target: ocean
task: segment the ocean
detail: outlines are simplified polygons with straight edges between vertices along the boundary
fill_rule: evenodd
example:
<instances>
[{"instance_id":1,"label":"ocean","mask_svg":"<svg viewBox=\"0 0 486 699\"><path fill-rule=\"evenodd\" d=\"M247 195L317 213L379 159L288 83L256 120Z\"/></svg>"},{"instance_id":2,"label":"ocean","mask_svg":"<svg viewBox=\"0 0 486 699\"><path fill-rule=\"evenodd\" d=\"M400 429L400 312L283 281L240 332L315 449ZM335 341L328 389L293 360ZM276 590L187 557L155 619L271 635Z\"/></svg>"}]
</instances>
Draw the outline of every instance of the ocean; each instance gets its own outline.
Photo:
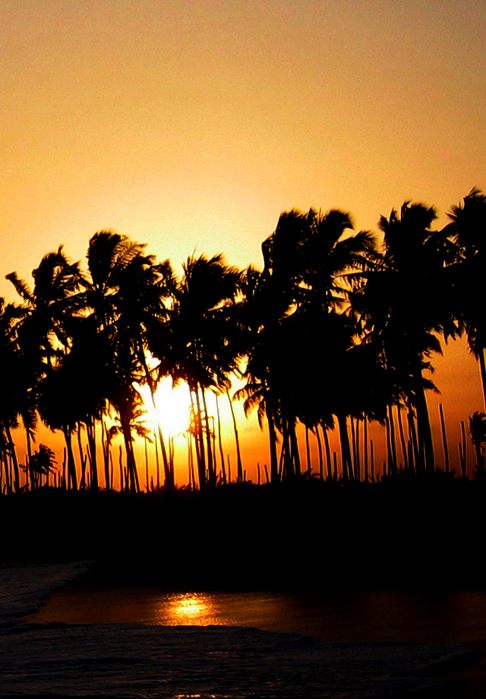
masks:
<instances>
[{"instance_id":1,"label":"ocean","mask_svg":"<svg viewBox=\"0 0 486 699\"><path fill-rule=\"evenodd\" d=\"M364 699L368 697L460 696L461 687L451 680L452 668L472 663L469 668L481 667L479 650L486 639L486 592L430 594L405 592L296 594L264 592L241 593L172 591L149 588L118 588L74 580L89 568L89 563L82 562L66 564L0 566L0 697L166 697L172 699L218 699L281 698Z\"/></svg>"}]
</instances>

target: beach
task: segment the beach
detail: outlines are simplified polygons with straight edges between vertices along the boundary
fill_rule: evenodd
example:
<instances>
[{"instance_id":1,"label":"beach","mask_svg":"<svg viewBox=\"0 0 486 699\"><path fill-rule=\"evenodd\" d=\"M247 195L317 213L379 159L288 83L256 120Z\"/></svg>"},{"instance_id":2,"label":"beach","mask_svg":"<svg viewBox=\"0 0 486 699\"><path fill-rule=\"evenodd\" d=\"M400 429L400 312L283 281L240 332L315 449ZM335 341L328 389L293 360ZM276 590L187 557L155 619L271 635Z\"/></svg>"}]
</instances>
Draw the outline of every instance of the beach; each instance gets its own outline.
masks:
<instances>
[{"instance_id":1,"label":"beach","mask_svg":"<svg viewBox=\"0 0 486 699\"><path fill-rule=\"evenodd\" d=\"M99 577L88 572L52 594L41 610L26 620L33 624L99 625L104 624L192 627L196 626L258 629L275 633L298 633L334 645L354 643L368 648L395 645L430 644L434 646L445 644L474 648L484 654L486 650L486 592L476 590L435 593L411 591L321 592L307 593L271 592L171 591L153 587L117 587L100 581ZM478 654L458 658L433 669L431 676L456 683L440 689L440 696L476 699L486 696L486 660Z\"/></svg>"},{"instance_id":2,"label":"beach","mask_svg":"<svg viewBox=\"0 0 486 699\"><path fill-rule=\"evenodd\" d=\"M91 696L98 686L105 696L171 697L194 694L225 698L300 696L337 697L400 696L405 690L468 699L486 696L486 665L479 655L486 652L486 591L480 558L483 489L467 483L445 481L444 487L398 488L384 483L376 488L288 488L277 492L256 488L228 489L203 498L181 493L177 500L144 496L129 498L114 494L43 493L5 500L0 519L7 528L13 520L25 523L7 538L3 558L17 561L2 564L2 630L3 684L0 696L35 696L56 686L61 696ZM168 679L163 688L148 681L156 676ZM15 677L23 678L23 687L15 686ZM211 664L224 656L229 663Z\"/></svg>"}]
</instances>

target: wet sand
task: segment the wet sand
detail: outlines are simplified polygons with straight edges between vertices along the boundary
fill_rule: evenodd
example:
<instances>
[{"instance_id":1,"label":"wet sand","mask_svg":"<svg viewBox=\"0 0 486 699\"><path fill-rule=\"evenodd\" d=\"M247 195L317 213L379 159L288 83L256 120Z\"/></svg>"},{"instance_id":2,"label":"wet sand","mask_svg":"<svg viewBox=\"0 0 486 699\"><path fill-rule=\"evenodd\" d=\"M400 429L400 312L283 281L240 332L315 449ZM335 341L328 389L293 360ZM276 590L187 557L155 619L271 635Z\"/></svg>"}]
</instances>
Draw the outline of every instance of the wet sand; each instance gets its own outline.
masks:
<instances>
[{"instance_id":1,"label":"wet sand","mask_svg":"<svg viewBox=\"0 0 486 699\"><path fill-rule=\"evenodd\" d=\"M447 696L473 699L486 698L486 591L424 592L392 591L288 593L284 592L174 592L152 587L117 587L90 581L89 575L55 592L45 606L28 621L39 622L62 622L71 624L120 623L128 622L169 625L225 625L248 626L274 631L298 631L328 642L357 641L412 641L465 644L482 650L483 658L476 663L450 670L442 675L462 683Z\"/></svg>"}]
</instances>

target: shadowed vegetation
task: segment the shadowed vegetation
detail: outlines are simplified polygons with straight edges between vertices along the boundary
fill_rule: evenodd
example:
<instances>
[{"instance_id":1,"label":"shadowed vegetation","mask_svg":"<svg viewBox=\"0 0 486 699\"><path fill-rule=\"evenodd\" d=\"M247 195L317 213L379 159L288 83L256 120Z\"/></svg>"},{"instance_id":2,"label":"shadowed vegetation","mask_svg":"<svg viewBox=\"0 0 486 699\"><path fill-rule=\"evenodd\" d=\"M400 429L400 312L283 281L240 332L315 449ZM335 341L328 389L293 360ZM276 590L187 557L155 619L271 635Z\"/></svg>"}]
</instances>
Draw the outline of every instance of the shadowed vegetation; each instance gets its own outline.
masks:
<instances>
[{"instance_id":1,"label":"shadowed vegetation","mask_svg":"<svg viewBox=\"0 0 486 699\"><path fill-rule=\"evenodd\" d=\"M191 394L191 426L187 433L189 488L210 491L230 481L245 482L245 471L232 400L243 400L246 414L256 408L259 422L268 435L268 461L260 478L271 485L298 479L370 483L385 477L433 475L437 469L426 391L436 389L427 372L444 341L465 334L480 365L483 389L486 383L482 271L485 267L486 233L486 195L474 188L449 214L450 224L437 231L434 207L408 202L379 221L379 233L354 230L351 215L339 210L282 213L274 232L262 243L263 269L228 267L222 255L188 257L178 278L169 260L159 264L143 245L111 231L97 232L89 241L85 267L69 260L62 246L45 256L33 273L33 287L13 273L7 274L22 302L1 304L0 494L9 494L51 486L65 490L119 490L135 494L143 490L174 492L176 488L174 447L162 423L149 430L139 386L147 386L153 405L159 380L170 376L175 384L186 381ZM208 408L210 393L230 401L235 437L236 469L230 474L231 464L223 446L219 411L213 416ZM475 477L484 476L484 413L475 412L468 425L476 456ZM43 444L35 448L39 423L63 433L65 446L62 460ZM386 458L378 470L368 425L378 421L386 434ZM137 461L136 439L145 438L146 471ZM441 412L445 472L450 470L445 423ZM339 435L340 453L331 450L329 435L335 429ZM25 438L25 463L19 463L16 442ZM466 478L465 441L460 445L462 478ZM157 462L149 477L148 445ZM117 454L112 446L118 433L124 441ZM235 394L235 378L244 383Z\"/></svg>"}]
</instances>

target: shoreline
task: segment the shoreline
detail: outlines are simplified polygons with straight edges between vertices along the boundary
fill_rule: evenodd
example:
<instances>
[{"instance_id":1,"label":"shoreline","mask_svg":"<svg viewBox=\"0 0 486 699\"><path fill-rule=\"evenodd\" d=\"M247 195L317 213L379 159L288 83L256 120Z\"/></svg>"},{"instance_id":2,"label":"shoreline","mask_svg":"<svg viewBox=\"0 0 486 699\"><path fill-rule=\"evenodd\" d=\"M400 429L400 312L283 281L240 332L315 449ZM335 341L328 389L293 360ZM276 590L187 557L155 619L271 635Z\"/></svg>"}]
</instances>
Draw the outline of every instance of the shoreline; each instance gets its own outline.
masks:
<instances>
[{"instance_id":1,"label":"shoreline","mask_svg":"<svg viewBox=\"0 0 486 699\"><path fill-rule=\"evenodd\" d=\"M452 662L425 670L426 675L454 683L436 695L445 698L480 699L486 695L486 593L451 593L448 599L438 594L435 601L429 596L412 593L389 592L289 594L218 593L196 593L193 597L217 607L221 617L239 627L244 626L280 633L300 633L334 645L353 643L377 644L450 643L475 650ZM161 607L173 605L166 590L139 588L112 588L108 585L94 584L88 573L53 593L47 603L36 615L24 620L33 626L47 624L118 625L148 624L165 625ZM475 609L483 620L481 626L474 628ZM220 624L213 611L210 623ZM186 623L195 624L194 617ZM482 613L477 607L479 601Z\"/></svg>"}]
</instances>

